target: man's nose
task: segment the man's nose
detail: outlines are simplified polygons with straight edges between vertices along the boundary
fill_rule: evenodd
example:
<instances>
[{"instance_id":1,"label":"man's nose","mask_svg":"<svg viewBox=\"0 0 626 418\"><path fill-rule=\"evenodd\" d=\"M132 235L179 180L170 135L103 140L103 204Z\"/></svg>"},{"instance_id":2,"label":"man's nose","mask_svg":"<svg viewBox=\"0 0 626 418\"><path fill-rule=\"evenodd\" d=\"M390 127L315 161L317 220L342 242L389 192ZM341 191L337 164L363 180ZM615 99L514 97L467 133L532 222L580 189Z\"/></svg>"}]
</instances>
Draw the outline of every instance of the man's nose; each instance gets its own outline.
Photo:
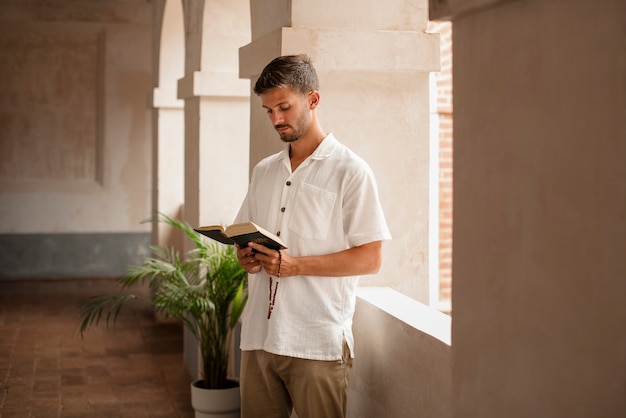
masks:
<instances>
[{"instance_id":1,"label":"man's nose","mask_svg":"<svg viewBox=\"0 0 626 418\"><path fill-rule=\"evenodd\" d=\"M283 116L282 112L278 111L274 111L273 113L272 111L271 118L272 124L275 126L282 124L283 120Z\"/></svg>"}]
</instances>

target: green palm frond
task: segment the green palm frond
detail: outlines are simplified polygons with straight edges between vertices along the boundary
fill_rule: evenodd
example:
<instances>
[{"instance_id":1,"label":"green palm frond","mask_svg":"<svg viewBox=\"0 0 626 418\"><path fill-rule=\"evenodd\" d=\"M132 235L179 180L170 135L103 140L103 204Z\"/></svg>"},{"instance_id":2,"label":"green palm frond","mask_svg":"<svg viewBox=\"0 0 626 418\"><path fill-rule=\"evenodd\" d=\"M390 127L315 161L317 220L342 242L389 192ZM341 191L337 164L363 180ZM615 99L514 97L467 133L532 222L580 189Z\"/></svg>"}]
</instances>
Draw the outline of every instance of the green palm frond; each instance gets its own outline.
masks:
<instances>
[{"instance_id":1,"label":"green palm frond","mask_svg":"<svg viewBox=\"0 0 626 418\"><path fill-rule=\"evenodd\" d=\"M98 325L103 315L105 316L105 322L108 328L110 324L114 325L122 308L127 301L141 299L137 296L133 294L123 293L118 293L114 294L108 294L90 297L82 303L82 309L80 315L81 321L79 325L80 333L82 337L89 327Z\"/></svg>"},{"instance_id":2,"label":"green palm frond","mask_svg":"<svg viewBox=\"0 0 626 418\"><path fill-rule=\"evenodd\" d=\"M195 336L199 344L204 366L203 376L207 387L222 387L226 381L226 370L228 363L228 342L233 328L237 325L247 301L247 274L237 261L236 248L208 240L196 233L188 223L163 214L158 215L143 222L163 222L181 231L194 243L194 247L182 256L176 249L157 246L150 246L150 254L141 265L130 266L127 275L119 281L123 291L137 284L147 282L152 292L152 300L142 300L151 304L157 312L178 320ZM135 295L121 292L117 294L101 295L87 299L83 304L79 319L81 337L90 326L95 326L104 318L107 326L114 325L123 305L130 300L142 299Z\"/></svg>"},{"instance_id":3,"label":"green palm frond","mask_svg":"<svg viewBox=\"0 0 626 418\"><path fill-rule=\"evenodd\" d=\"M181 220L176 219L168 215L160 213L156 216L151 218L144 221L142 223L151 222L149 223L160 222L165 223L176 228L184 233L197 247L201 247L205 245L205 243L198 234L194 231L192 226L186 222Z\"/></svg>"}]
</instances>

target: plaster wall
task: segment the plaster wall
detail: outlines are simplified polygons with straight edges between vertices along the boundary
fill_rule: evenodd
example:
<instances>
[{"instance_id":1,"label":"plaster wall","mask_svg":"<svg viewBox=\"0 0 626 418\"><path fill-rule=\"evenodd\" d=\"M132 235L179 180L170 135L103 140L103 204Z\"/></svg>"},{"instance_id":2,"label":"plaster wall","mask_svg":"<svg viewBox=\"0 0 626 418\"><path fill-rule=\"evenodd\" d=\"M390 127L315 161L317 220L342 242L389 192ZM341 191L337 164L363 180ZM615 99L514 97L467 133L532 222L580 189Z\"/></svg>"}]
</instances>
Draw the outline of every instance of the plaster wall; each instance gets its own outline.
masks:
<instances>
[{"instance_id":1,"label":"plaster wall","mask_svg":"<svg viewBox=\"0 0 626 418\"><path fill-rule=\"evenodd\" d=\"M145 99L151 88L151 6L143 1L117 1L84 3L78 9L73 3L59 0L50 2L3 1L0 7L0 31L4 60L0 61L3 91L11 91L10 101L5 97L0 108L4 128L0 134L0 152L3 156L0 183L0 233L52 233L147 232L150 226L138 224L150 214L150 114Z\"/></svg>"},{"instance_id":2,"label":"plaster wall","mask_svg":"<svg viewBox=\"0 0 626 418\"><path fill-rule=\"evenodd\" d=\"M453 311L453 417L626 417L624 393L626 382L625 228L626 84L626 4L622 1L527 1L483 2L481 9L451 8L454 24L454 108L455 122L454 175Z\"/></svg>"}]
</instances>

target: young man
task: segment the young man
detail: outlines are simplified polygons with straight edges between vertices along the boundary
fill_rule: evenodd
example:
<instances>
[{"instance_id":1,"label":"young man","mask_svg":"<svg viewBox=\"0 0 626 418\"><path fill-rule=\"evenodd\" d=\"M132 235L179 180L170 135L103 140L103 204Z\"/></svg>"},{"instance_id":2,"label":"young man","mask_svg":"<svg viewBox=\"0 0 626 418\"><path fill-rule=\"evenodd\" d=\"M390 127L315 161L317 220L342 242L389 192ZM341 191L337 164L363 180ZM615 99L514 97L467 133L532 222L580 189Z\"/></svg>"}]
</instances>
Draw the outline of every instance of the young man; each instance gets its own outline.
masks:
<instances>
[{"instance_id":1,"label":"young man","mask_svg":"<svg viewBox=\"0 0 626 418\"><path fill-rule=\"evenodd\" d=\"M242 356L241 374L242 418L289 418L293 407L300 418L345 418L347 389L353 354L352 319L355 307L357 283L360 275L377 273L381 264L381 245L390 235L380 204L374 175L367 163L322 129L316 115L320 97L317 74L309 58L303 55L278 57L266 66L255 85L254 91L261 99L270 121L286 146L282 151L261 161L254 169L248 192L235 222L252 221L280 236L289 249L276 251L254 243L238 249L238 261L249 273L249 298L243 318L241 342Z\"/></svg>"}]
</instances>

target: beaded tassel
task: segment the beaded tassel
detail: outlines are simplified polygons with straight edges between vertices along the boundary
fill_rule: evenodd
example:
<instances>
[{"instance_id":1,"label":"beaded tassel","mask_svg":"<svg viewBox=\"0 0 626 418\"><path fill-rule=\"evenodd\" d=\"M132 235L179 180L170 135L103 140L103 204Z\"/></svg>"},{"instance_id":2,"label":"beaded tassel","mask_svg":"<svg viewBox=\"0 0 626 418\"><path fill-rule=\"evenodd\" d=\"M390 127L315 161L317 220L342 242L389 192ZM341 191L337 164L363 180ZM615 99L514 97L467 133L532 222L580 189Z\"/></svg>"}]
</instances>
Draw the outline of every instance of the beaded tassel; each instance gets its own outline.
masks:
<instances>
[{"instance_id":1,"label":"beaded tassel","mask_svg":"<svg viewBox=\"0 0 626 418\"><path fill-rule=\"evenodd\" d=\"M269 296L268 317L268 321L270 318L275 305L276 300L276 296L278 291L280 275L280 271L282 259L282 255L279 250L279 260L275 287L273 288L273 279L270 275L269 280Z\"/></svg>"}]
</instances>

